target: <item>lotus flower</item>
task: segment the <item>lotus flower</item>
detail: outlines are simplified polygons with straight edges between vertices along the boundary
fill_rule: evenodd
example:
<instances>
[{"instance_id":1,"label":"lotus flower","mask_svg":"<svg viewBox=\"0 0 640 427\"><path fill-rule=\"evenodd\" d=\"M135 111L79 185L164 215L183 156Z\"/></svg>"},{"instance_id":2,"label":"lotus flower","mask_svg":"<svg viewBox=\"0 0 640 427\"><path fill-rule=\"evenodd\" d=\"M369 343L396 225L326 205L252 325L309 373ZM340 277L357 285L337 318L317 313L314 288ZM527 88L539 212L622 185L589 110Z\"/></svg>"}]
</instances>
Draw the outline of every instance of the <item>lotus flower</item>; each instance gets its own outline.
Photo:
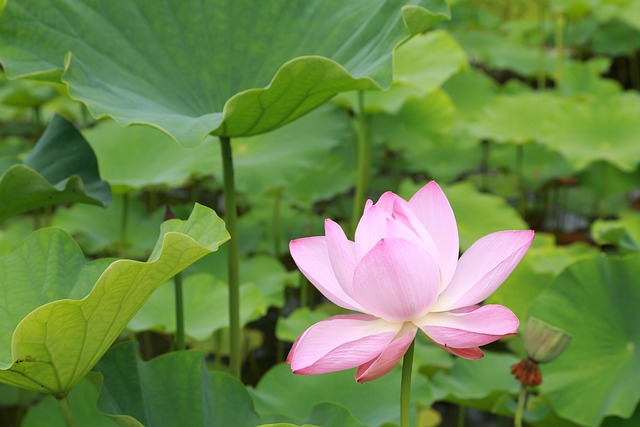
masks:
<instances>
[{"instance_id":1,"label":"lotus flower","mask_svg":"<svg viewBox=\"0 0 640 427\"><path fill-rule=\"evenodd\" d=\"M325 225L325 236L303 238L291 241L289 251L300 270L325 297L340 307L362 313L333 316L308 328L294 343L287 360L295 374L320 374L357 367L356 382L371 381L389 372L401 359L420 329L435 343L449 352L467 359L478 359L484 355L479 347L516 332L520 322L510 309L500 305L477 305L499 287L521 260L533 240L534 231L502 231L490 234L478 240L459 258L459 242L456 220L447 198L435 182L430 182L413 196L408 202L391 192L384 193L376 204L368 201L355 233L355 242L349 241L339 225L327 218Z\"/></svg>"}]
</instances>

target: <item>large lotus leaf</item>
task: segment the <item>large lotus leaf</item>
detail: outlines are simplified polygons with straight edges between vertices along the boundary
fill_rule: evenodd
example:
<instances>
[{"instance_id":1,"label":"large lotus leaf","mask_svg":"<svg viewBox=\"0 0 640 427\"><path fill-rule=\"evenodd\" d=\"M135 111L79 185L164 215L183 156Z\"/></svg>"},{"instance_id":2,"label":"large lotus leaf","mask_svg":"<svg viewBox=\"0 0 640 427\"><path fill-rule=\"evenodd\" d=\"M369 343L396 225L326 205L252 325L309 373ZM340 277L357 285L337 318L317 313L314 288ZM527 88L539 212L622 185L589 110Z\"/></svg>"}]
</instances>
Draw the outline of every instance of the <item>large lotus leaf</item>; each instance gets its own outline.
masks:
<instances>
[{"instance_id":1,"label":"large lotus leaf","mask_svg":"<svg viewBox=\"0 0 640 427\"><path fill-rule=\"evenodd\" d=\"M640 29L634 27L623 21L616 20L600 27L595 33L591 42L592 48L595 53L613 56L632 56L640 47Z\"/></svg>"},{"instance_id":2,"label":"large lotus leaf","mask_svg":"<svg viewBox=\"0 0 640 427\"><path fill-rule=\"evenodd\" d=\"M553 71L555 62L555 55L545 51L541 63L539 50L537 47L527 46L511 38L506 37L496 32L485 32L474 30L455 31L454 35L460 43L474 60L482 63L491 69L510 70L524 76L535 77L541 66L544 73L549 74Z\"/></svg>"},{"instance_id":3,"label":"large lotus leaf","mask_svg":"<svg viewBox=\"0 0 640 427\"><path fill-rule=\"evenodd\" d=\"M422 98L437 89L448 79L467 65L467 56L461 47L450 34L442 30L436 30L413 38L400 46L396 49L393 60L393 83L390 89L383 92L375 92L367 93L365 99L365 110L372 112L385 112L391 114L396 113L409 98ZM353 93L347 93L339 96L339 103L348 105L353 109L357 104L357 95Z\"/></svg>"},{"instance_id":4,"label":"large lotus leaf","mask_svg":"<svg viewBox=\"0 0 640 427\"><path fill-rule=\"evenodd\" d=\"M640 214L634 211L624 211L619 213L619 219L615 220L596 220L591 227L591 235L593 240L600 245L611 244L615 245L624 253L640 251Z\"/></svg>"},{"instance_id":5,"label":"large lotus leaf","mask_svg":"<svg viewBox=\"0 0 640 427\"><path fill-rule=\"evenodd\" d=\"M455 214L458 227L461 249L465 250L474 242L485 235L493 232L512 229L521 230L530 228L519 215L516 210L501 197L493 195L479 193L468 181L457 184L442 187ZM419 185L406 180L401 184L400 195L408 199L425 184Z\"/></svg>"},{"instance_id":6,"label":"large lotus leaf","mask_svg":"<svg viewBox=\"0 0 640 427\"><path fill-rule=\"evenodd\" d=\"M343 144L326 156L323 161L321 160L308 167L304 173L300 177L285 188L287 195L294 199L298 204L305 206L310 206L317 202L330 200L336 196L345 193L352 188L356 178L356 162L347 156L341 154L342 152L352 147Z\"/></svg>"},{"instance_id":7,"label":"large lotus leaf","mask_svg":"<svg viewBox=\"0 0 640 427\"><path fill-rule=\"evenodd\" d=\"M228 306L228 284L207 273L186 276L183 281L184 326L186 335L198 341L203 341L210 337L215 331L228 326L229 321ZM173 286L162 286L153 294L128 325L128 329L136 332L146 330L158 330L162 332L172 333L176 330L175 317L175 292ZM242 303L240 310L240 321L241 325L257 319L266 313L267 305L264 297L258 288L252 283L245 283L240 288L240 296Z\"/></svg>"},{"instance_id":8,"label":"large lotus leaf","mask_svg":"<svg viewBox=\"0 0 640 427\"><path fill-rule=\"evenodd\" d=\"M57 204L84 203L105 206L111 202L111 193L108 184L100 179L96 158L91 148L72 124L59 116L55 116L38 142L22 164L17 164L10 167L0 176L0 221L20 213L43 207Z\"/></svg>"},{"instance_id":9,"label":"large lotus leaf","mask_svg":"<svg viewBox=\"0 0 640 427\"><path fill-rule=\"evenodd\" d=\"M115 254L121 252L132 258L143 259L148 256L150 248L155 242L157 238L157 230L164 217L164 208L149 214L145 205L138 200L131 198L127 201L122 197L114 197L113 202L107 209L84 205L73 206L68 209L57 209L52 218L52 225L61 228L75 236L82 249L89 254ZM127 223L123 242L121 242L123 215L127 217Z\"/></svg>"},{"instance_id":10,"label":"large lotus leaf","mask_svg":"<svg viewBox=\"0 0 640 427\"><path fill-rule=\"evenodd\" d=\"M640 0L629 0L625 6L621 8L618 17L622 20L626 22L640 31Z\"/></svg>"},{"instance_id":11,"label":"large lotus leaf","mask_svg":"<svg viewBox=\"0 0 640 427\"><path fill-rule=\"evenodd\" d=\"M447 18L448 12L445 2L437 2L397 0L318 1L301 3L295 0L264 2L230 0L202 1L187 4L178 0L166 0L162 2L131 1L123 4L105 3L98 0L56 1L41 0L24 3L9 1L0 19L0 58L8 77L60 79L68 85L71 96L86 103L94 116L110 115L122 124L147 123L162 129L184 145L195 146L209 133L232 137L259 134L276 128L308 112L340 92L385 87L391 83L391 58L393 49L397 44ZM423 7L428 2L434 13Z\"/></svg>"},{"instance_id":12,"label":"large lotus leaf","mask_svg":"<svg viewBox=\"0 0 640 427\"><path fill-rule=\"evenodd\" d=\"M145 126L123 127L112 121L101 121L95 127L85 129L82 133L98 156L101 175L118 192L139 189L149 186L160 186L179 187L193 176L202 176L213 172L212 159L219 156L219 148L216 140L205 140L201 146L188 149L181 146L165 134L156 129Z\"/></svg>"},{"instance_id":13,"label":"large lotus leaf","mask_svg":"<svg viewBox=\"0 0 640 427\"><path fill-rule=\"evenodd\" d=\"M490 168L510 171L514 174L518 174L516 160L518 154L517 150L521 150L522 160L522 184L527 189L536 190L553 179L569 177L573 175L572 167L566 159L559 153L551 149L546 145L536 142L520 147L510 144L498 144L491 146L488 163ZM516 176L512 176L508 178L513 189L517 191L518 182Z\"/></svg>"},{"instance_id":14,"label":"large lotus leaf","mask_svg":"<svg viewBox=\"0 0 640 427\"><path fill-rule=\"evenodd\" d=\"M264 255L256 255L249 257L241 257L239 266L241 288L247 286L255 286L261 293L268 307L283 307L285 300L284 288L297 283L298 272L287 271L281 262L275 257ZM187 270L186 274L214 273L216 280L227 283L226 246L222 246L218 257L207 257L194 264Z\"/></svg>"},{"instance_id":15,"label":"large lotus leaf","mask_svg":"<svg viewBox=\"0 0 640 427\"><path fill-rule=\"evenodd\" d=\"M564 268L578 260L595 256L600 252L594 247L583 244L578 243L565 246L547 245L531 247L528 252L514 271L496 291L488 298L488 302L507 306L521 319L526 319L530 308L535 300ZM524 322L521 322L521 328L524 328ZM537 235L536 243L541 236Z\"/></svg>"},{"instance_id":16,"label":"large lotus leaf","mask_svg":"<svg viewBox=\"0 0 640 427\"><path fill-rule=\"evenodd\" d=\"M563 106L552 115L542 132L542 141L565 156L576 171L584 170L591 162L606 161L627 172L633 171L640 161L640 96L634 93L623 94L602 99L587 99L566 101Z\"/></svg>"},{"instance_id":17,"label":"large lotus leaf","mask_svg":"<svg viewBox=\"0 0 640 427\"><path fill-rule=\"evenodd\" d=\"M559 86L560 91L566 95L580 95L589 94L599 98L605 97L622 92L621 84L615 80L601 77L601 75L607 72L611 65L611 59L603 57L597 57L588 61L571 63L563 69L563 76Z\"/></svg>"},{"instance_id":18,"label":"large lotus leaf","mask_svg":"<svg viewBox=\"0 0 640 427\"><path fill-rule=\"evenodd\" d=\"M446 394L445 400L458 404L496 413L497 400L506 394L517 394L520 385L510 372L511 365L518 363L518 358L510 354L504 353L485 352L483 359L473 361L455 357L452 370L448 372L440 371L436 373L433 379L434 385L444 390Z\"/></svg>"},{"instance_id":19,"label":"large lotus leaf","mask_svg":"<svg viewBox=\"0 0 640 427\"><path fill-rule=\"evenodd\" d=\"M99 392L89 379L85 378L77 384L68 396L69 403L74 420L76 425L84 427L114 427L119 425L113 421L99 411L97 404L99 396ZM21 427L66 427L59 404L53 396L45 396L36 404L30 408L23 420ZM94 376L96 373L90 373L89 376Z\"/></svg>"},{"instance_id":20,"label":"large lotus leaf","mask_svg":"<svg viewBox=\"0 0 640 427\"><path fill-rule=\"evenodd\" d=\"M453 76L443 84L442 88L451 98L455 106L458 118L464 122L475 116L483 108L490 103L491 99L498 94L498 85L493 79L482 71L474 67L470 67L465 70Z\"/></svg>"},{"instance_id":21,"label":"large lotus leaf","mask_svg":"<svg viewBox=\"0 0 640 427\"><path fill-rule=\"evenodd\" d=\"M275 332L276 336L279 340L286 341L293 343L305 330L315 323L324 320L333 315L342 314L346 312L341 308L332 304L324 304L317 306L312 310L307 307L301 307L295 310L286 317L281 317L277 320Z\"/></svg>"},{"instance_id":22,"label":"large lotus leaf","mask_svg":"<svg viewBox=\"0 0 640 427\"><path fill-rule=\"evenodd\" d=\"M104 259L86 264L82 253L71 237L60 229L50 228L35 232L14 252L0 258L0 285L3 290L0 337L0 381L17 386L60 396L66 394L96 363L155 289L178 272L205 255L214 251L229 238L223 223L213 211L198 204L187 221L171 220L162 224L160 237L148 262L117 260L107 267Z\"/></svg>"},{"instance_id":23,"label":"large lotus leaf","mask_svg":"<svg viewBox=\"0 0 640 427\"><path fill-rule=\"evenodd\" d=\"M329 157L331 150L350 137L349 125L346 113L334 106L325 106L298 120L269 133L246 138L235 138L233 144L234 168L236 180L236 187L239 192L245 192L251 195L258 195L271 190L286 187L293 181L297 180L312 167L324 161ZM208 158L210 171L222 181L222 161L219 149L215 149L214 157Z\"/></svg>"},{"instance_id":24,"label":"large lotus leaf","mask_svg":"<svg viewBox=\"0 0 640 427\"><path fill-rule=\"evenodd\" d=\"M322 402L335 402L347 408L357 420L368 426L377 427L386 422L397 422L399 415L398 397L400 392L401 369L397 367L388 374L374 381L360 384L356 383L354 370L349 370L320 375L294 375L289 365L277 365L265 374L252 392L257 412L261 415L276 414L285 414L297 420L304 420L316 404ZM413 405L429 405L433 402L432 389L424 377L415 375L411 384Z\"/></svg>"},{"instance_id":25,"label":"large lotus leaf","mask_svg":"<svg viewBox=\"0 0 640 427\"><path fill-rule=\"evenodd\" d=\"M406 102L397 114L372 114L372 133L374 138L382 140L388 147L399 153L404 163L403 168L413 172L427 172L431 177L443 181L453 180L463 172L476 167L480 163L481 155L480 146L476 139L460 136L453 131L456 116L455 107L446 93L439 90L419 99L412 99Z\"/></svg>"},{"instance_id":26,"label":"large lotus leaf","mask_svg":"<svg viewBox=\"0 0 640 427\"><path fill-rule=\"evenodd\" d=\"M545 393L553 407L560 416L586 426L598 426L607 415L614 415L626 418L632 415L640 398L640 390L637 386L640 381L640 327L640 315L637 309L640 303L640 255L631 255L624 258L598 257L581 260L568 267L536 300L529 314L564 330L573 337L571 343L560 357L542 368L544 380L540 390Z\"/></svg>"},{"instance_id":27,"label":"large lotus leaf","mask_svg":"<svg viewBox=\"0 0 640 427\"><path fill-rule=\"evenodd\" d=\"M329 427L366 427L366 425L356 420L350 412L344 407L335 403L324 402L320 403L313 407L308 418L300 422L306 423L300 427L312 427L316 426ZM264 424L258 427L295 427L300 424L283 423L279 422L272 424ZM272 417L263 417L261 421L266 422L271 418L281 421L283 416L274 416Z\"/></svg>"},{"instance_id":28,"label":"large lotus leaf","mask_svg":"<svg viewBox=\"0 0 640 427\"><path fill-rule=\"evenodd\" d=\"M550 92L525 92L520 94L502 95L494 98L491 103L484 107L477 117L475 123L469 124L468 129L479 138L488 139L496 142L522 144L540 139L540 133L541 125L559 106L561 98Z\"/></svg>"},{"instance_id":29,"label":"large lotus leaf","mask_svg":"<svg viewBox=\"0 0 640 427\"><path fill-rule=\"evenodd\" d=\"M224 372L212 372L207 369L205 353L197 351L184 351L165 354L146 362L137 358L137 343L127 342L116 346L106 353L96 366L96 370L104 376L99 403L100 410L122 426L140 426L155 427L170 426L253 427L258 424L249 393L240 382Z\"/></svg>"}]
</instances>

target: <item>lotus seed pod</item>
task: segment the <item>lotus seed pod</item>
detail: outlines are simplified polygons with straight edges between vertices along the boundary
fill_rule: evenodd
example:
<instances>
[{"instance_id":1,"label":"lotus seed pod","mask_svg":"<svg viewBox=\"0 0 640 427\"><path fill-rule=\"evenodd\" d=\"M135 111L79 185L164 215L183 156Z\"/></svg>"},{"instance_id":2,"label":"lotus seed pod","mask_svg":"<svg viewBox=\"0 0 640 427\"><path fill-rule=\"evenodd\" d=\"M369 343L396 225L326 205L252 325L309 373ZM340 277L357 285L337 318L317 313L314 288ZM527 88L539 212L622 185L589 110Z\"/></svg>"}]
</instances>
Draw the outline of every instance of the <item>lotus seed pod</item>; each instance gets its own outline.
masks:
<instances>
[{"instance_id":1,"label":"lotus seed pod","mask_svg":"<svg viewBox=\"0 0 640 427\"><path fill-rule=\"evenodd\" d=\"M525 349L528 357L533 360L540 363L548 363L560 355L566 348L570 342L572 337L564 331L532 316L527 322L525 333Z\"/></svg>"}]
</instances>

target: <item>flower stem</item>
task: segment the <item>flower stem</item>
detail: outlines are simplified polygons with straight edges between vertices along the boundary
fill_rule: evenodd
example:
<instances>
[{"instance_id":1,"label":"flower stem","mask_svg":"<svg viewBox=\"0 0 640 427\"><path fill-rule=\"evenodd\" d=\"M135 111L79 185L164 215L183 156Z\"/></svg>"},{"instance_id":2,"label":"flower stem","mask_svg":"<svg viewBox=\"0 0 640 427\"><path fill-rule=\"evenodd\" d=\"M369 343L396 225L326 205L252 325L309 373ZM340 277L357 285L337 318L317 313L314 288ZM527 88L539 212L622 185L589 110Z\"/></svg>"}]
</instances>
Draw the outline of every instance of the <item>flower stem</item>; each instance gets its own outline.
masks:
<instances>
[{"instance_id":1,"label":"flower stem","mask_svg":"<svg viewBox=\"0 0 640 427\"><path fill-rule=\"evenodd\" d=\"M514 424L515 427L522 427L522 421L525 405L527 393L526 387L522 386L519 394L517 404L517 408L515 413Z\"/></svg>"},{"instance_id":2,"label":"flower stem","mask_svg":"<svg viewBox=\"0 0 640 427\"><path fill-rule=\"evenodd\" d=\"M563 69L564 55L564 34L565 20L564 16L562 12L558 12L555 17L555 37L556 59L556 68L555 72L556 76L556 83L559 84L562 80Z\"/></svg>"},{"instance_id":3,"label":"flower stem","mask_svg":"<svg viewBox=\"0 0 640 427\"><path fill-rule=\"evenodd\" d=\"M465 426L466 416L466 410L465 406L460 404L458 407L458 412L457 427L463 427Z\"/></svg>"},{"instance_id":4,"label":"flower stem","mask_svg":"<svg viewBox=\"0 0 640 427\"><path fill-rule=\"evenodd\" d=\"M410 409L411 405L410 396L411 380L413 360L415 339L411 344L404 356L402 368L401 391L401 408L400 427L410 427Z\"/></svg>"},{"instance_id":5,"label":"flower stem","mask_svg":"<svg viewBox=\"0 0 640 427\"><path fill-rule=\"evenodd\" d=\"M368 136L367 130L366 115L364 105L364 92L359 90L358 95L357 130L357 178L352 216L351 225L351 235L355 234L356 227L361 216L366 200L366 196L368 189L371 171L371 163L372 151L371 142Z\"/></svg>"},{"instance_id":6,"label":"flower stem","mask_svg":"<svg viewBox=\"0 0 640 427\"><path fill-rule=\"evenodd\" d=\"M275 193L274 198L273 224L273 233L274 255L277 258L280 254L280 227L281 215L280 215L282 196L282 188L278 188Z\"/></svg>"},{"instance_id":7,"label":"flower stem","mask_svg":"<svg viewBox=\"0 0 640 427\"><path fill-rule=\"evenodd\" d=\"M75 421L73 417L67 396L57 399L59 403L64 420L66 427L75 427Z\"/></svg>"},{"instance_id":8,"label":"flower stem","mask_svg":"<svg viewBox=\"0 0 640 427\"><path fill-rule=\"evenodd\" d=\"M239 250L237 226L237 214L232 153L231 142L229 137L220 137L224 183L225 216L224 216L226 227L231 237L228 246L228 269L230 348L230 373L235 377L241 379L240 351L241 347L240 337L239 304Z\"/></svg>"},{"instance_id":9,"label":"flower stem","mask_svg":"<svg viewBox=\"0 0 640 427\"><path fill-rule=\"evenodd\" d=\"M179 351L185 349L184 326L184 308L183 297L182 276L179 271L174 278L175 300L176 326L176 330L174 340L174 350Z\"/></svg>"}]
</instances>

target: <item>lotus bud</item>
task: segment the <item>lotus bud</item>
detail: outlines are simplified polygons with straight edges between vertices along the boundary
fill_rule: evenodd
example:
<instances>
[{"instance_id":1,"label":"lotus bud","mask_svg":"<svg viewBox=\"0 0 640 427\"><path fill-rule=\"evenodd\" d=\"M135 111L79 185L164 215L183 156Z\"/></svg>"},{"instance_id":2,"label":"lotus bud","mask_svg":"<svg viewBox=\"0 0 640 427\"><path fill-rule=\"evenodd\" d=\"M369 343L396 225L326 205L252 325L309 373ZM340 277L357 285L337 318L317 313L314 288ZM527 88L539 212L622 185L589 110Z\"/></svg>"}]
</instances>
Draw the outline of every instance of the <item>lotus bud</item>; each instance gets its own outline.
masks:
<instances>
[{"instance_id":1,"label":"lotus bud","mask_svg":"<svg viewBox=\"0 0 640 427\"><path fill-rule=\"evenodd\" d=\"M558 357L566 348L569 344L572 337L562 330L546 323L535 317L531 317L527 322L524 341L525 349L528 357L533 360L539 363L547 363Z\"/></svg>"}]
</instances>

